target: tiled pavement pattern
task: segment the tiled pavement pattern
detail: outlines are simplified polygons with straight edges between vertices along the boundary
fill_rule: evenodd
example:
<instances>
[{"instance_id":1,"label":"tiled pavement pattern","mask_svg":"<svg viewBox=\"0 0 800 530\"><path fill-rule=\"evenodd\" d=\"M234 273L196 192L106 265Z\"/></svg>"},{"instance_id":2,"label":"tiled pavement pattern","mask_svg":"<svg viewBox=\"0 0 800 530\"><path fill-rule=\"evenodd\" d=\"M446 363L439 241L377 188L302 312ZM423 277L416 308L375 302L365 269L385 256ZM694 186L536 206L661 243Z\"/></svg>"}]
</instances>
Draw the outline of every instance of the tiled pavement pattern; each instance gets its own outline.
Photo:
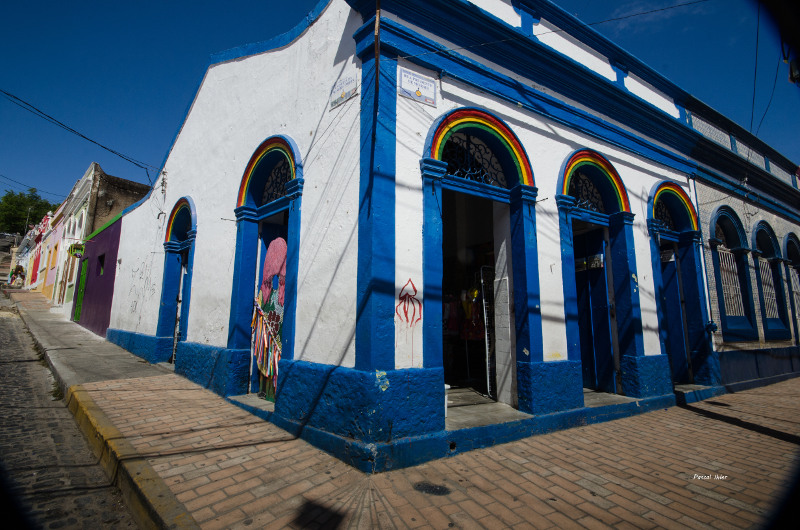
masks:
<instances>
[{"instance_id":1,"label":"tiled pavement pattern","mask_svg":"<svg viewBox=\"0 0 800 530\"><path fill-rule=\"evenodd\" d=\"M369 476L237 408L221 398L172 373L145 378L89 383L83 386L125 436L142 453L203 528L321 527L335 524L356 528L571 528L576 527L655 528L748 528L762 524L781 496L799 460L800 438L800 378L679 408L661 410L629 418L562 431L462 454L415 467Z\"/></svg>"},{"instance_id":2,"label":"tiled pavement pattern","mask_svg":"<svg viewBox=\"0 0 800 530\"><path fill-rule=\"evenodd\" d=\"M0 302L0 428L0 526L7 528L23 528L28 525L34 528L112 528L119 529L136 528L133 518L123 503L119 490L110 483L63 402L52 395L53 381L51 373L40 361L22 321L4 297Z\"/></svg>"}]
</instances>

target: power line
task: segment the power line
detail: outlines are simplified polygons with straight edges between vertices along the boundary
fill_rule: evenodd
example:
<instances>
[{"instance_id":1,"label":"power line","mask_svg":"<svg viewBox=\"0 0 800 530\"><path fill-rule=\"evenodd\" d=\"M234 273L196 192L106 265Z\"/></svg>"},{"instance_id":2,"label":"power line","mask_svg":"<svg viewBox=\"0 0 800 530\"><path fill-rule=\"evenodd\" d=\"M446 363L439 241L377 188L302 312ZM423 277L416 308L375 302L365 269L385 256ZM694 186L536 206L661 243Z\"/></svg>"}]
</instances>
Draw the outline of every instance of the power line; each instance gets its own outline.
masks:
<instances>
[{"instance_id":1,"label":"power line","mask_svg":"<svg viewBox=\"0 0 800 530\"><path fill-rule=\"evenodd\" d=\"M11 102L20 107L45 120L94 144L107 151L140 168L146 171L148 182L152 185L149 173L148 168L158 171L158 167L146 163L135 159L96 141L88 137L46 113L32 104L0 88L0 92Z\"/></svg>"},{"instance_id":2,"label":"power line","mask_svg":"<svg viewBox=\"0 0 800 530\"><path fill-rule=\"evenodd\" d=\"M582 23L565 28L561 28L536 34L537 37L548 34L565 32L569 30L582 27L589 27L610 22L618 21L655 13L707 2L711 0L694 0L688 2L651 10L639 12L589 23ZM464 50L495 44L528 38L531 36L527 35L520 35L513 37L480 43L463 47L445 48L438 50L412 55L400 56L397 58L406 59L427 55L445 53L453 51Z\"/></svg>"},{"instance_id":3,"label":"power line","mask_svg":"<svg viewBox=\"0 0 800 530\"><path fill-rule=\"evenodd\" d=\"M762 124L766 116L769 109L774 96L778 74L781 65L782 53L779 52L779 57L778 62L775 73L771 94L767 105L760 121L756 130L755 134L757 137L759 132Z\"/></svg>"},{"instance_id":4,"label":"power line","mask_svg":"<svg viewBox=\"0 0 800 530\"><path fill-rule=\"evenodd\" d=\"M27 190L31 189L35 189L39 193L43 193L61 198L63 198L66 196L63 194L59 194L47 191L41 190L37 188L28 185L19 181L10 178L4 175L0 174L0 178L2 178L11 182L18 184L22 186Z\"/></svg>"},{"instance_id":5,"label":"power line","mask_svg":"<svg viewBox=\"0 0 800 530\"><path fill-rule=\"evenodd\" d=\"M752 133L756 92L757 73L758 65L759 45L760 23L761 0L758 1L757 19L756 36L755 59L754 71L753 86L753 93L751 105L751 114L749 132Z\"/></svg>"}]
</instances>

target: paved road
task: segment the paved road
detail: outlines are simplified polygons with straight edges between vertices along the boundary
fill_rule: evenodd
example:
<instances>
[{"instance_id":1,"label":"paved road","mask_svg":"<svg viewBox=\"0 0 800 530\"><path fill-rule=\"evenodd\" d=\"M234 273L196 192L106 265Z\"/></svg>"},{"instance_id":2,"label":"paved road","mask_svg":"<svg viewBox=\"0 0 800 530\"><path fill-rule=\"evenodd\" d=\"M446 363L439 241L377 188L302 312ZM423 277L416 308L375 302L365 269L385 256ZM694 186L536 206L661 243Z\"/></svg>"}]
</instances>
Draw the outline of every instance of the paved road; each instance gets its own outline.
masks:
<instances>
[{"instance_id":1,"label":"paved road","mask_svg":"<svg viewBox=\"0 0 800 530\"><path fill-rule=\"evenodd\" d=\"M22 321L4 297L0 297L0 452L0 499L0 525L9 528L113 528L124 529L136 527L116 488L112 486L95 459L69 411L61 400L55 397L52 374L40 360Z\"/></svg>"}]
</instances>

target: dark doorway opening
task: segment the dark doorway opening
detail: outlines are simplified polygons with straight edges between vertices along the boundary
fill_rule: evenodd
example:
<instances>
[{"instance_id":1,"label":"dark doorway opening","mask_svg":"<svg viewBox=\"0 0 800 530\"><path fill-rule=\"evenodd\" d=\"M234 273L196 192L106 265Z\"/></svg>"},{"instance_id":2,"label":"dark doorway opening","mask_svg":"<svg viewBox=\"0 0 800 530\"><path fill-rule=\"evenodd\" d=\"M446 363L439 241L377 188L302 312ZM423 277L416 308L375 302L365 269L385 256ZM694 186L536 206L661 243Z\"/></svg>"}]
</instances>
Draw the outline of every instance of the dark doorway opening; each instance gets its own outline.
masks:
<instances>
[{"instance_id":1,"label":"dark doorway opening","mask_svg":"<svg viewBox=\"0 0 800 530\"><path fill-rule=\"evenodd\" d=\"M495 247L494 202L471 195L445 190L443 194L442 214L443 224L442 242L443 266L443 360L445 383L451 387L470 388L493 399L497 399L494 305Z\"/></svg>"},{"instance_id":2,"label":"dark doorway opening","mask_svg":"<svg viewBox=\"0 0 800 530\"><path fill-rule=\"evenodd\" d=\"M608 227L577 220L573 220L573 245L575 260L575 273L583 383L584 388L603 392L618 393L619 360L615 312L612 267L610 256Z\"/></svg>"}]
</instances>

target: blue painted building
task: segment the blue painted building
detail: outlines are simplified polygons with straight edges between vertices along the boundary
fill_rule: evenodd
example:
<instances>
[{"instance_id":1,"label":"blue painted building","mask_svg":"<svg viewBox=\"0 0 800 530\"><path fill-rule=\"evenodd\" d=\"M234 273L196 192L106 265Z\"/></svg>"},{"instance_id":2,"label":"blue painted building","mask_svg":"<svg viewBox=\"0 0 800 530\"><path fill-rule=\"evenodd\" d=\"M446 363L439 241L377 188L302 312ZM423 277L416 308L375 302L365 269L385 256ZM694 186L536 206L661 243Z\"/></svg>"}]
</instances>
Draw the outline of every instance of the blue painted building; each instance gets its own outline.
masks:
<instances>
[{"instance_id":1,"label":"blue painted building","mask_svg":"<svg viewBox=\"0 0 800 530\"><path fill-rule=\"evenodd\" d=\"M295 30L271 40L214 56L150 194L122 216L118 269L108 338L152 362L170 361L181 374L227 397L250 393L265 397L261 415L365 470L381 471L537 433L636 413L790 375L800 370L798 342L800 198L795 164L546 0L383 1L379 13L374 2L325 0Z\"/></svg>"}]
</instances>

